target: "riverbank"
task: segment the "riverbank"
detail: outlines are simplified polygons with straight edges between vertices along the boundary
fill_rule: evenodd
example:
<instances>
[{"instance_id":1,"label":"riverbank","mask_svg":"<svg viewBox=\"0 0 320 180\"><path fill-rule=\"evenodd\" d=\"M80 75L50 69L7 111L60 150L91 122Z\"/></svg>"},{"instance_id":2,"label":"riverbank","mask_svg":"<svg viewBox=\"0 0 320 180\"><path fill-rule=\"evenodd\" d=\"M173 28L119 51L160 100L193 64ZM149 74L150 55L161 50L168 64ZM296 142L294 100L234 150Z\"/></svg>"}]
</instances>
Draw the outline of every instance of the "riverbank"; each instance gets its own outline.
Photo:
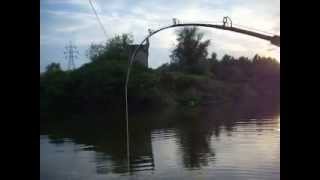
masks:
<instances>
[{"instance_id":1,"label":"riverbank","mask_svg":"<svg viewBox=\"0 0 320 180\"><path fill-rule=\"evenodd\" d=\"M179 46L175 47L170 56L171 62L154 69L149 68L137 62L133 64L128 87L128 96L129 110L132 112L144 110L148 108L160 108L174 106L193 108L211 107L215 108L225 104L235 105L239 108L260 102L265 105L276 106L280 105L280 63L275 59L256 55L251 59L244 57L236 58L225 54L221 59L217 59L217 55L213 52L209 59L207 49L209 41L202 42L195 37L204 35L194 29L184 29L176 35L187 38L187 45L183 39L178 38ZM125 83L129 56L128 49L133 41L125 34L111 39L104 45L92 45L89 49L88 54L91 61L74 70L62 70L59 64L53 63L48 66L46 71L40 74L40 112L50 112L75 114L81 112L113 112L118 109L125 107Z\"/></svg>"},{"instance_id":2,"label":"riverbank","mask_svg":"<svg viewBox=\"0 0 320 180\"><path fill-rule=\"evenodd\" d=\"M143 109L147 107L180 106L196 107L199 106L216 106L227 103L242 104L251 101L256 101L267 104L280 104L280 77L275 78L277 74L270 77L270 73L264 76L258 74L243 81L237 81L223 80L205 75L196 75L177 72L160 72L135 65L129 82L128 93L129 105L132 110ZM120 109L124 107L124 83L126 72L126 64L122 62L112 61L105 61L107 62L90 63L74 71L59 71L47 72L40 76L40 111L44 112L48 111L69 112L94 111L98 110L103 111L113 111L113 109Z\"/></svg>"}]
</instances>

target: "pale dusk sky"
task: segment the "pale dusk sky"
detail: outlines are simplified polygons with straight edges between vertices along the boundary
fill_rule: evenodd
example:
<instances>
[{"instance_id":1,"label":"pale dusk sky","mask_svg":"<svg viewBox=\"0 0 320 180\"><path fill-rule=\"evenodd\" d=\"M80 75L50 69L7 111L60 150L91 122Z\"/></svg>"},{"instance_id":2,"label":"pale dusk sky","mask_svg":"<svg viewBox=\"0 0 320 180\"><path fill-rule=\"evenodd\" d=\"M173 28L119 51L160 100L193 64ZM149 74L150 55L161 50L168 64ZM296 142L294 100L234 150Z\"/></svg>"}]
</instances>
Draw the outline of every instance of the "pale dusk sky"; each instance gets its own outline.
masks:
<instances>
[{"instance_id":1,"label":"pale dusk sky","mask_svg":"<svg viewBox=\"0 0 320 180\"><path fill-rule=\"evenodd\" d=\"M75 62L77 67L89 61L86 56L86 51L91 43L101 43L118 34L127 33L131 33L134 37L134 43L139 43L148 33L148 28L155 30L161 27L172 24L172 18L176 18L184 22L206 23L207 22L221 22L224 16L228 16L232 19L233 23L265 31L274 34L280 35L280 0L222 0L218 1L214 0L162 0L92 0L95 6L107 33L107 38L99 25L88 0L41 0L40 13L40 71L43 71L48 64L52 62L59 62L65 70L67 66L67 61L64 55L64 47L68 44L70 40L78 47L80 54L79 58ZM211 39L211 44L209 50L209 54L214 51L218 54L218 58L221 58L225 53L236 57L243 56L251 58L256 54L273 57L280 61L280 48L275 46L264 40L237 33L215 29L199 27L199 29L205 33L204 39ZM149 66L154 68L170 61L169 54L176 42L175 29L168 29L157 34L150 39L149 60Z\"/></svg>"}]
</instances>

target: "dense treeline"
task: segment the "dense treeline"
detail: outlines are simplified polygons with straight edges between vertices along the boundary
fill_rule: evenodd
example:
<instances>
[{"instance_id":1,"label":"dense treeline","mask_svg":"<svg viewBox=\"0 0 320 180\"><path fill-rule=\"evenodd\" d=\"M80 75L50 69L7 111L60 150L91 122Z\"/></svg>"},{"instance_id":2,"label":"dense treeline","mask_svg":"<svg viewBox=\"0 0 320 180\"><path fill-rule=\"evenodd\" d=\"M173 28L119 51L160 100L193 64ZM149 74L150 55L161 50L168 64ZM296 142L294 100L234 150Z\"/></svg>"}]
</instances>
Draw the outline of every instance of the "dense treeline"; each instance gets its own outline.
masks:
<instances>
[{"instance_id":1,"label":"dense treeline","mask_svg":"<svg viewBox=\"0 0 320 180\"><path fill-rule=\"evenodd\" d=\"M195 28L184 28L176 32L178 43L170 55L171 62L156 69L152 69L143 67L138 64L134 64L129 84L129 101L132 107L147 107L159 105L184 105L196 107L200 107L200 105L211 105L215 106L225 102L238 103L253 101L275 105L279 105L280 75L280 65L275 59L257 56L251 59L244 57L237 58L227 55L219 60L214 52L208 59L207 47L210 45L210 40L202 41L204 35ZM69 112L72 111L99 109L106 110L111 110L117 107L123 107L124 99L124 85L128 62L128 55L127 46L133 42L132 35L125 34L111 39L104 45L92 44L88 51L88 56L92 62L83 65L78 69L70 71L63 71L59 64L53 63L49 65L44 73L40 74L40 104L41 112L56 110Z\"/></svg>"}]
</instances>

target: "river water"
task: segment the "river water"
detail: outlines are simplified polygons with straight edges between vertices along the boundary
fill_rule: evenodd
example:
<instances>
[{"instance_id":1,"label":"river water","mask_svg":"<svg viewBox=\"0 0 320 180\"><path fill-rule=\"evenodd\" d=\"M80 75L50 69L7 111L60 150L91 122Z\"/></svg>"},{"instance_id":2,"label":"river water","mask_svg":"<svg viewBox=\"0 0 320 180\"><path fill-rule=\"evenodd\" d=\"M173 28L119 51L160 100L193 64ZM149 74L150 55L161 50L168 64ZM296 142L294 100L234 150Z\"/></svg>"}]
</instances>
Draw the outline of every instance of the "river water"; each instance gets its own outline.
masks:
<instances>
[{"instance_id":1,"label":"river water","mask_svg":"<svg viewBox=\"0 0 320 180\"><path fill-rule=\"evenodd\" d=\"M142 113L130 117L130 166L127 161L125 123L115 123L111 120L113 117L102 115L88 115L69 118L73 120L42 123L40 134L40 176L42 180L97 179L195 179L240 180L280 180L280 118L279 113L240 113L236 113L232 110L219 113L210 111L210 113L181 113L181 111ZM124 121L121 117L116 121Z\"/></svg>"}]
</instances>

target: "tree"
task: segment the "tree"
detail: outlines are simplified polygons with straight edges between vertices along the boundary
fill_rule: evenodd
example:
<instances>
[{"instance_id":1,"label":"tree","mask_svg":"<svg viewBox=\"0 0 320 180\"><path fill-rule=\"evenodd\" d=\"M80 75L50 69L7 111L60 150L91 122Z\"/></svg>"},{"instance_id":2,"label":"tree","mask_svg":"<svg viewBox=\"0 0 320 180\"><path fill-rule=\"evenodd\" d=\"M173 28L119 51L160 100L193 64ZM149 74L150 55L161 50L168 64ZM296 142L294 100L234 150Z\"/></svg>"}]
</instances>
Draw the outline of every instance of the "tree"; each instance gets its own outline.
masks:
<instances>
[{"instance_id":1,"label":"tree","mask_svg":"<svg viewBox=\"0 0 320 180\"><path fill-rule=\"evenodd\" d=\"M59 63L53 63L49 64L46 68L46 72L48 73L53 72L62 71Z\"/></svg>"},{"instance_id":2,"label":"tree","mask_svg":"<svg viewBox=\"0 0 320 180\"><path fill-rule=\"evenodd\" d=\"M217 58L217 54L214 52L213 51L210 58L208 58L209 66L214 66L218 64L219 63Z\"/></svg>"},{"instance_id":3,"label":"tree","mask_svg":"<svg viewBox=\"0 0 320 180\"><path fill-rule=\"evenodd\" d=\"M103 54L105 50L105 46L101 44L91 44L87 52L87 56L91 61L95 61L96 60Z\"/></svg>"},{"instance_id":4,"label":"tree","mask_svg":"<svg viewBox=\"0 0 320 180\"><path fill-rule=\"evenodd\" d=\"M209 69L209 73L210 72L212 77L215 76L215 72L219 65L219 62L217 58L217 54L214 52L212 52L211 56L212 57L208 59L209 67L208 65Z\"/></svg>"},{"instance_id":5,"label":"tree","mask_svg":"<svg viewBox=\"0 0 320 180\"><path fill-rule=\"evenodd\" d=\"M208 54L207 49L207 48L210 44L210 40L202 41L204 34L205 33L199 32L198 28L194 27L191 28L184 28L180 30L177 31L177 39L178 43L175 48L172 52L170 56L172 63L174 63L178 64L181 69L190 73L202 73L198 71L201 71L203 67L204 66L200 63L204 63Z\"/></svg>"},{"instance_id":6,"label":"tree","mask_svg":"<svg viewBox=\"0 0 320 180\"><path fill-rule=\"evenodd\" d=\"M133 36L129 34L123 34L120 36L118 35L108 41L106 45L106 52L107 50L106 57L107 59L126 60L128 59L128 46L133 43Z\"/></svg>"},{"instance_id":7,"label":"tree","mask_svg":"<svg viewBox=\"0 0 320 180\"><path fill-rule=\"evenodd\" d=\"M226 54L226 55L223 56L221 60L222 63L225 64L230 64L234 62L235 58L231 56Z\"/></svg>"},{"instance_id":8,"label":"tree","mask_svg":"<svg viewBox=\"0 0 320 180\"><path fill-rule=\"evenodd\" d=\"M210 60L211 59L213 61L217 61L217 54L214 52L212 52Z\"/></svg>"},{"instance_id":9,"label":"tree","mask_svg":"<svg viewBox=\"0 0 320 180\"><path fill-rule=\"evenodd\" d=\"M88 59L89 57L91 61L110 60L127 60L128 58L128 46L133 43L133 36L130 34L124 34L120 35L117 35L110 39L109 39L105 45L99 44L91 44L87 52Z\"/></svg>"}]
</instances>

